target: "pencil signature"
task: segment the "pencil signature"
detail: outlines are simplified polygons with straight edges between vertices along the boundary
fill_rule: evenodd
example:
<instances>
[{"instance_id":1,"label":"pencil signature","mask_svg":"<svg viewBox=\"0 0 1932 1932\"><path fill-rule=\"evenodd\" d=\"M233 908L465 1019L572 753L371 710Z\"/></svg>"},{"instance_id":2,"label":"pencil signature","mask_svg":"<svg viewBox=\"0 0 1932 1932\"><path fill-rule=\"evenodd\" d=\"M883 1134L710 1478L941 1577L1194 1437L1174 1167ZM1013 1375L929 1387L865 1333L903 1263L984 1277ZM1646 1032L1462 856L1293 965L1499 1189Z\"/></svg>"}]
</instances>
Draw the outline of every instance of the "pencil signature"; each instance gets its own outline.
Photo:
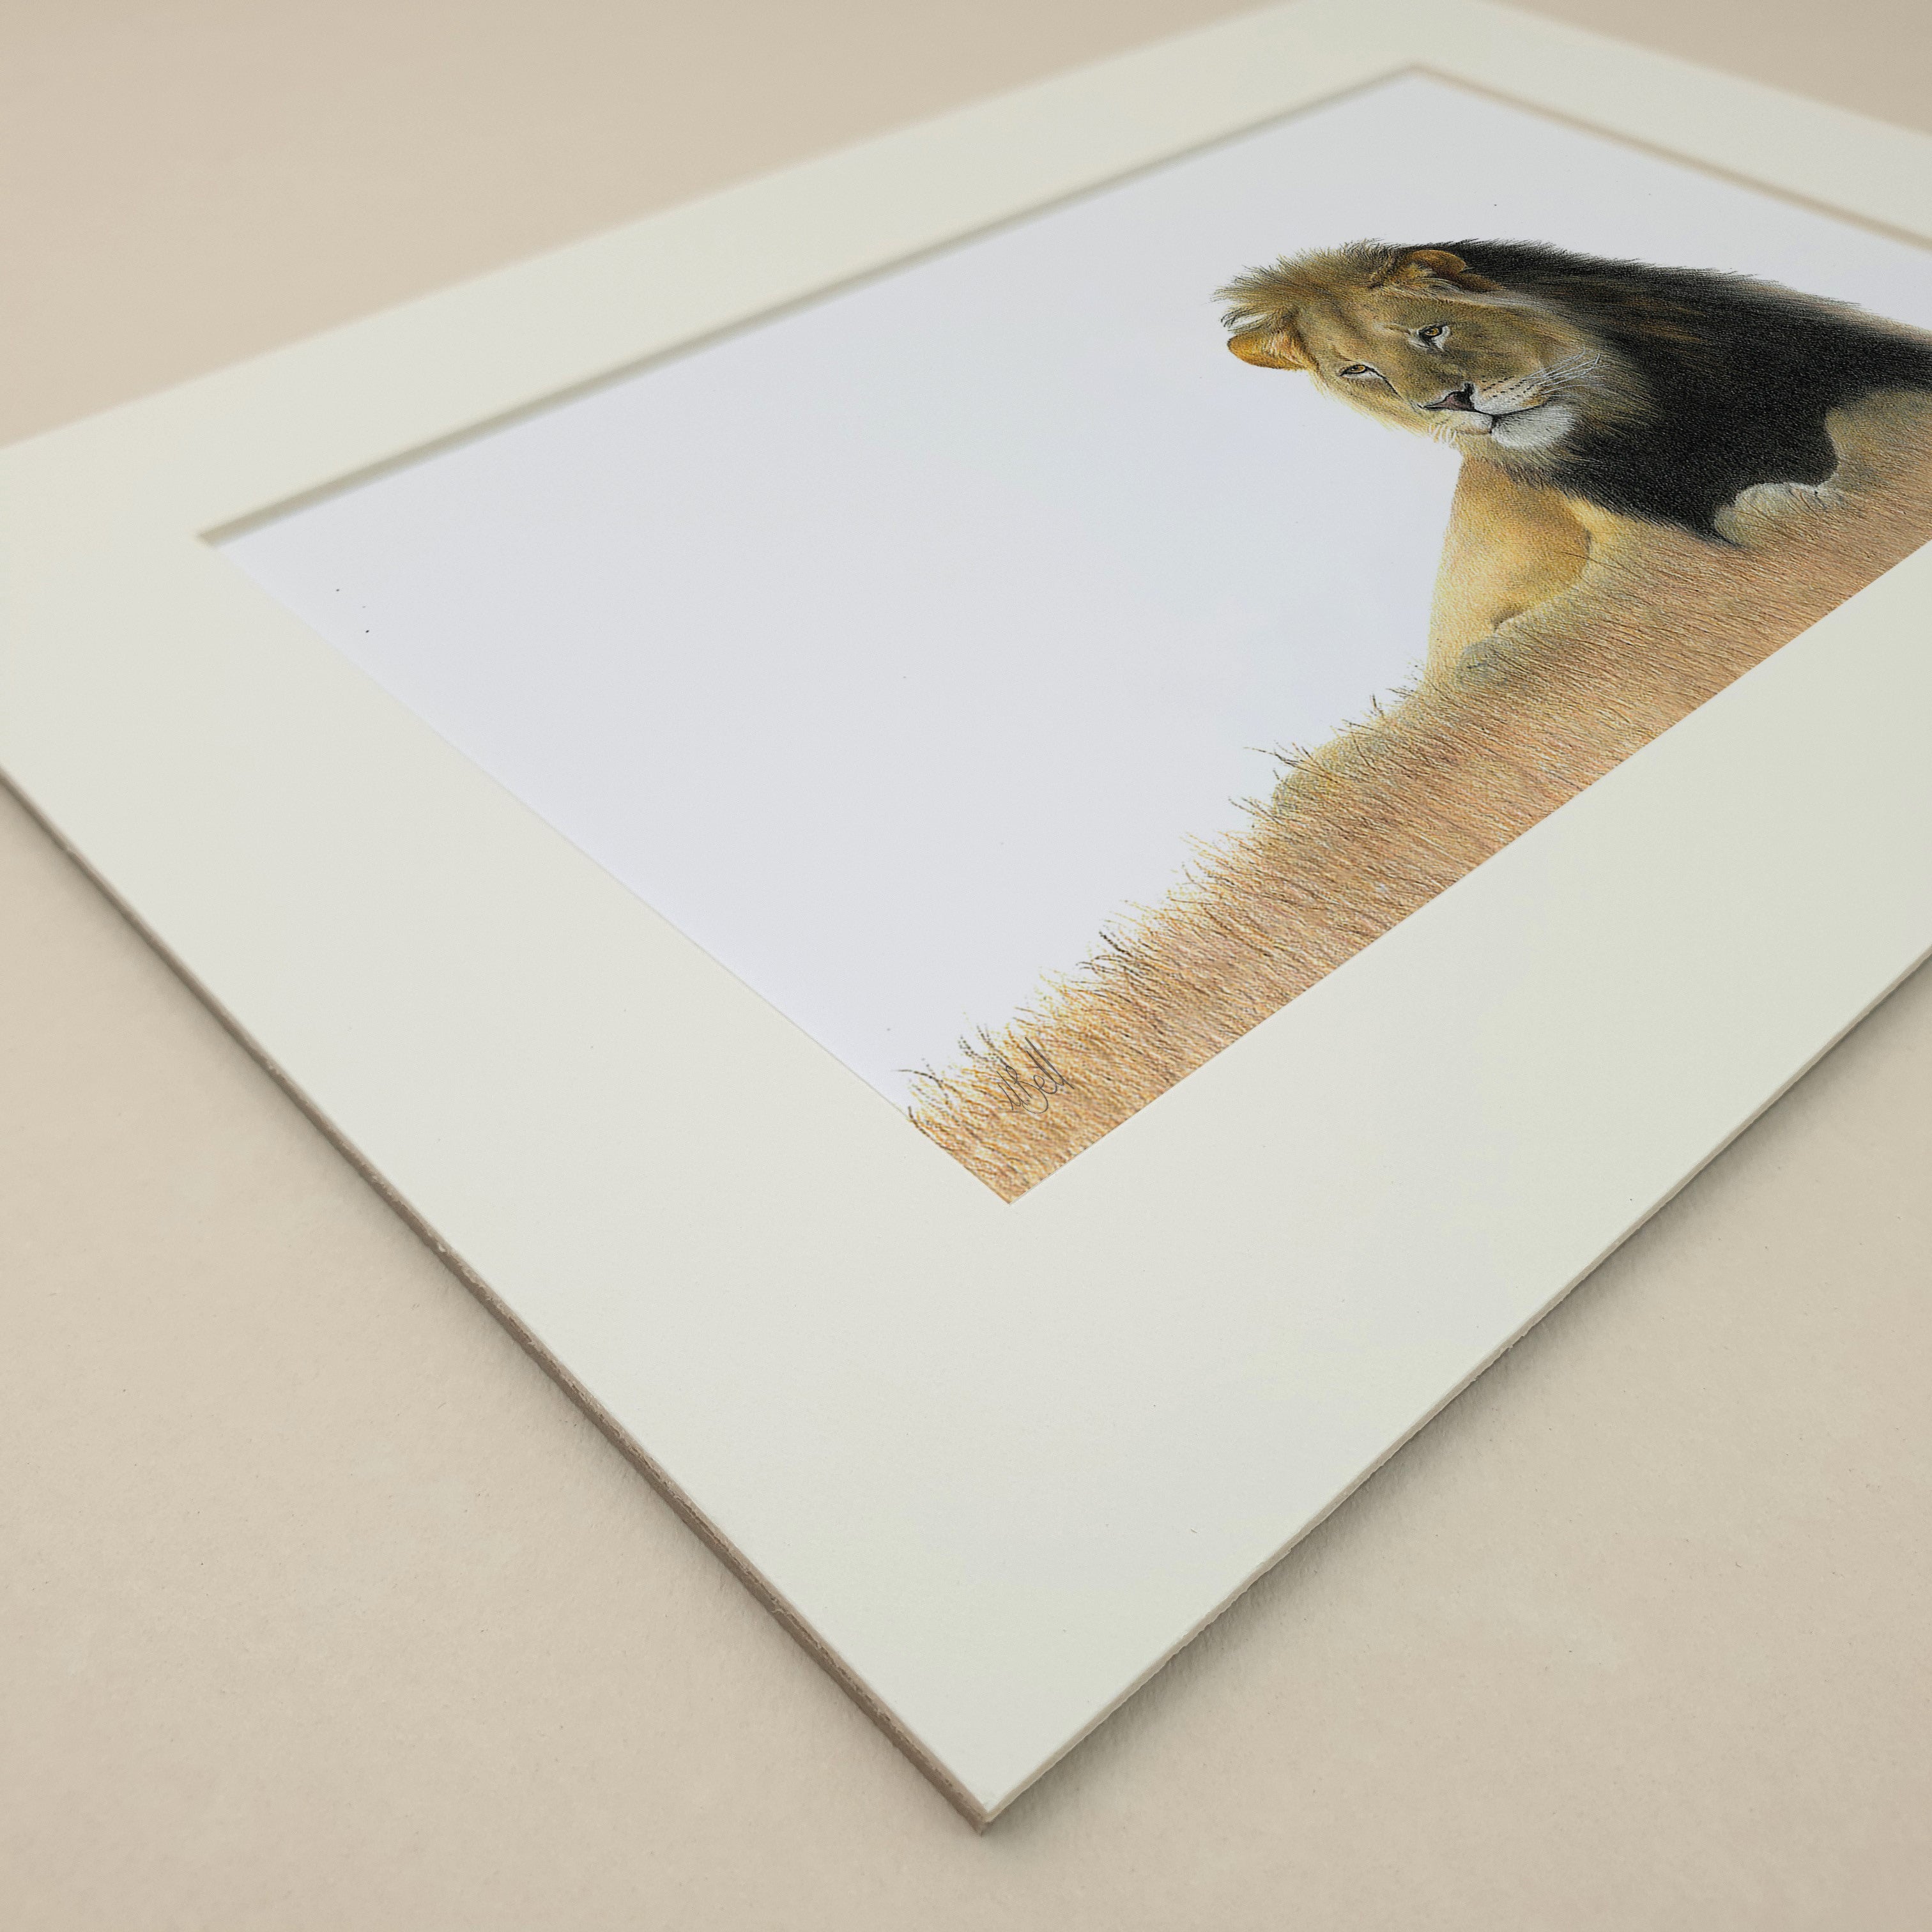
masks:
<instances>
[{"instance_id":1,"label":"pencil signature","mask_svg":"<svg viewBox=\"0 0 1932 1932\"><path fill-rule=\"evenodd\" d=\"M1048 1111L1053 1097L1066 1090L1071 1084L1042 1046L1030 1038L1019 1039L1011 1050L982 1030L977 1040L962 1038L959 1043L963 1060L976 1073L982 1076L1003 1099L1009 1112L1042 1114ZM958 1078L941 1076L929 1066L908 1071L916 1088L928 1088L943 1101L953 1095Z\"/></svg>"}]
</instances>

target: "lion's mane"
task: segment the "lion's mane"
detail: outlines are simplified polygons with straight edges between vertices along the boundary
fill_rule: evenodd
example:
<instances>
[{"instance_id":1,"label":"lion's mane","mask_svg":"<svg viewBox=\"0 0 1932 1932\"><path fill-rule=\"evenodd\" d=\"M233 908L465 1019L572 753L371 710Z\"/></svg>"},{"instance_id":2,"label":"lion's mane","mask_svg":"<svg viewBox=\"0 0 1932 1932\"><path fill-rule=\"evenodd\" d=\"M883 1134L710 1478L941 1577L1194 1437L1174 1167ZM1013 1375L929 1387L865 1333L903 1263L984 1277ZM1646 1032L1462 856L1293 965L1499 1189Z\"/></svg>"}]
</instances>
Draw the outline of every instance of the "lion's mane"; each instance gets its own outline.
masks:
<instances>
[{"instance_id":1,"label":"lion's mane","mask_svg":"<svg viewBox=\"0 0 1932 1932\"><path fill-rule=\"evenodd\" d=\"M1448 296L1537 310L1559 320L1600 352L1607 385L1573 381L1564 387L1581 419L1557 448L1510 466L1534 471L1534 480L1612 512L1722 538L1718 515L1748 488L1762 484L1821 485L1832 476L1840 458L1826 425L1831 412L1883 391L1932 391L1932 337L1841 304L1742 275L1586 256L1540 243L1472 239L1413 246L1361 241L1282 261L1240 276L1222 290L1231 330L1273 323L1291 328L1298 304L1354 286L1378 288L1418 256L1460 259Z\"/></svg>"},{"instance_id":2,"label":"lion's mane","mask_svg":"<svg viewBox=\"0 0 1932 1932\"><path fill-rule=\"evenodd\" d=\"M1839 462L1826 421L1832 412L1883 390L1932 391L1932 340L1851 308L1742 275L1593 257L1531 242L1468 240L1442 244L1500 290L1552 311L1612 352L1640 380L1640 412L1610 423L1593 423L1587 413L1544 472L1554 488L1612 511L1718 536L1717 514L1750 487L1769 484L1823 484Z\"/></svg>"}]
</instances>

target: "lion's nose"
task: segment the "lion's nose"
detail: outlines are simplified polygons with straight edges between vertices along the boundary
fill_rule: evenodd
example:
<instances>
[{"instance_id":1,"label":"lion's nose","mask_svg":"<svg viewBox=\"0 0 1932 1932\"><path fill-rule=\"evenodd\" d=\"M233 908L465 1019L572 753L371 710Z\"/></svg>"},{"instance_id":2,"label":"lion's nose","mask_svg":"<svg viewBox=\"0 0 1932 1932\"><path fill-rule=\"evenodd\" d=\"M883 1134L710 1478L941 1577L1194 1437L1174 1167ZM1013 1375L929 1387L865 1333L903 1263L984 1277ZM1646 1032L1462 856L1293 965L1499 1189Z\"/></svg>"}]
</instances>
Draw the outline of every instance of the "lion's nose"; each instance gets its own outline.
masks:
<instances>
[{"instance_id":1,"label":"lion's nose","mask_svg":"<svg viewBox=\"0 0 1932 1932\"><path fill-rule=\"evenodd\" d=\"M1436 401L1422 406L1426 410L1433 411L1456 410L1473 412L1474 407L1472 399L1474 385L1471 383L1448 392Z\"/></svg>"}]
</instances>

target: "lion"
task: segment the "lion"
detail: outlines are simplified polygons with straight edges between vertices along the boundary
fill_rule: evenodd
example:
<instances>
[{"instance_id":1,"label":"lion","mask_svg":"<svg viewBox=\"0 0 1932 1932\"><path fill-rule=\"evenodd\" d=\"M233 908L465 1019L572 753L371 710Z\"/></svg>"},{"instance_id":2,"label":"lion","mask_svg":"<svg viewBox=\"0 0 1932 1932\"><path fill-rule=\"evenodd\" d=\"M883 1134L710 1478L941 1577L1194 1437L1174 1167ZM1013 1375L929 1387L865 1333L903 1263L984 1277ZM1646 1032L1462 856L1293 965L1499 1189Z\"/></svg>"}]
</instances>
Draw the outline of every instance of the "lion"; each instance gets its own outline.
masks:
<instances>
[{"instance_id":1,"label":"lion","mask_svg":"<svg viewBox=\"0 0 1932 1932\"><path fill-rule=\"evenodd\" d=\"M1474 240L1407 247L1364 241L1289 258L1240 275L1222 290L1232 352L1250 364L1309 373L1320 388L1377 418L1450 442L1463 456L1437 581L1423 672L1425 682L1449 676L1504 626L1577 585L1611 558L1638 565L1648 532L1685 531L1711 545L1714 562L1730 548L1748 547L1781 518L1834 508L1843 476L1880 472L1932 388L1932 337L1846 305L1738 275L1592 257L1536 243Z\"/></svg>"}]
</instances>

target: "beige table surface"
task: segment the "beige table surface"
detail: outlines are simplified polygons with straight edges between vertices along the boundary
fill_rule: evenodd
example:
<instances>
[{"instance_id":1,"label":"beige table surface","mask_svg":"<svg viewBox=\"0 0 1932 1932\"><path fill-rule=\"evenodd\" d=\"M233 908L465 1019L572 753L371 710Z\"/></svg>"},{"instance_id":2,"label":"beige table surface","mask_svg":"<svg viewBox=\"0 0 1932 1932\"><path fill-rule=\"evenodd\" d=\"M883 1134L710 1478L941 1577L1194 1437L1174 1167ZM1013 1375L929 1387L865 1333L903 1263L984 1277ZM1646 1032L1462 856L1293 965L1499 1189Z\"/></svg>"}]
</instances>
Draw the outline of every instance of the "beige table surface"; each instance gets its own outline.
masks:
<instances>
[{"instance_id":1,"label":"beige table surface","mask_svg":"<svg viewBox=\"0 0 1932 1932\"><path fill-rule=\"evenodd\" d=\"M0 1925L11 1928L1909 1928L1932 1924L1932 972L1907 985L1554 1316L984 1839L975 1838L373 1195L15 805L0 796ZM1212 0L742 0L733 7L568 0L43 0L7 9L0 55L0 435L26 434L469 273L930 112L1234 10ZM1932 34L1918 1L1546 0L1544 10L1913 125L1932 128Z\"/></svg>"}]
</instances>

